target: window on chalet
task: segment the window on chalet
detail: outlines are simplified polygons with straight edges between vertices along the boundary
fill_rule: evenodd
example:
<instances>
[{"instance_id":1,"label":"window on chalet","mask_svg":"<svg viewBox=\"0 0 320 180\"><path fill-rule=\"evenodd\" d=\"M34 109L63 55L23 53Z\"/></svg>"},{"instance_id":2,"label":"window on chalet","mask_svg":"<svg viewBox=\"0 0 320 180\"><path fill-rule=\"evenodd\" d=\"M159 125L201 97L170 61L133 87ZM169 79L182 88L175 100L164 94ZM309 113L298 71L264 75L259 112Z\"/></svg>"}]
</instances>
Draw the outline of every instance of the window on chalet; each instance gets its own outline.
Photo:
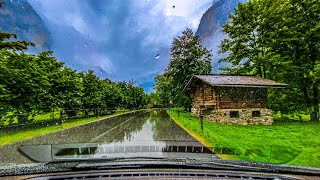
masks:
<instances>
[{"instance_id":1,"label":"window on chalet","mask_svg":"<svg viewBox=\"0 0 320 180\"><path fill-rule=\"evenodd\" d=\"M207 106L207 110L214 110L215 109L215 105L211 106Z\"/></svg>"},{"instance_id":2,"label":"window on chalet","mask_svg":"<svg viewBox=\"0 0 320 180\"><path fill-rule=\"evenodd\" d=\"M261 117L261 112L259 111L252 111L252 117Z\"/></svg>"},{"instance_id":3,"label":"window on chalet","mask_svg":"<svg viewBox=\"0 0 320 180\"><path fill-rule=\"evenodd\" d=\"M230 118L239 118L239 111L230 111Z\"/></svg>"}]
</instances>

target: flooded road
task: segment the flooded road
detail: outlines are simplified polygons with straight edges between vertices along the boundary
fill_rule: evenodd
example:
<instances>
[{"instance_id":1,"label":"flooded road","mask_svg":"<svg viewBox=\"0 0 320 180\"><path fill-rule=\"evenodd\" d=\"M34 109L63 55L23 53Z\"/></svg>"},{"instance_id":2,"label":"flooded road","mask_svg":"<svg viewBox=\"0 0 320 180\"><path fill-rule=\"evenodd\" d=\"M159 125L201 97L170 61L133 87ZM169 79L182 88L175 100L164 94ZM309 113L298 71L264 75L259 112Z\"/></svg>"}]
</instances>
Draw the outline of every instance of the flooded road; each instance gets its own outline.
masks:
<instances>
[{"instance_id":1,"label":"flooded road","mask_svg":"<svg viewBox=\"0 0 320 180\"><path fill-rule=\"evenodd\" d=\"M95 152L106 151L111 148L112 152L118 151L116 152L127 154L129 148L133 152L144 152L143 155L147 152L161 152L162 157L164 151L181 151L181 146L183 151L193 151L195 146L199 147L203 145L195 139L173 121L164 110L152 110L154 111L144 112L116 117L86 124L78 127L49 134L38 137L6 146L0 147L0 163L30 163L31 161L19 153L16 149L22 145L52 144L54 145L56 154L63 155L75 155L81 153L81 147L90 145L89 151L93 148ZM67 146L68 150L64 151ZM115 154L115 156L119 156L119 154ZM64 144L62 146L58 144Z\"/></svg>"}]
</instances>

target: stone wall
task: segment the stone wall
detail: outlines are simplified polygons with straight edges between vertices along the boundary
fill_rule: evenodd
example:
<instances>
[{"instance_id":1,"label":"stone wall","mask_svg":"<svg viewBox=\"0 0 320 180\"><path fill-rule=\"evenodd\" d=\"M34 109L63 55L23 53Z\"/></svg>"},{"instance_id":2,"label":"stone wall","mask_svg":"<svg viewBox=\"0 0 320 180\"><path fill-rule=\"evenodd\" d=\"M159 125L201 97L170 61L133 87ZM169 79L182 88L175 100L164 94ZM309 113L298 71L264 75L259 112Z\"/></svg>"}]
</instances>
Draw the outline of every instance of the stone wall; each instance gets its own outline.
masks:
<instances>
[{"instance_id":1,"label":"stone wall","mask_svg":"<svg viewBox=\"0 0 320 180\"><path fill-rule=\"evenodd\" d=\"M191 107L191 112L192 116L197 117L199 117L200 116L201 108L197 107L193 107L192 109Z\"/></svg>"},{"instance_id":2,"label":"stone wall","mask_svg":"<svg viewBox=\"0 0 320 180\"><path fill-rule=\"evenodd\" d=\"M222 124L227 124L246 125L255 125L259 124L268 125L272 125L273 121L272 115L272 111L270 109L264 108L249 108L245 109L217 109L213 110L207 115L203 118L206 120ZM192 114L195 118L200 116L201 108L192 108ZM239 116L239 118L231 118L229 113L233 111L238 112ZM260 113L260 117L253 117L253 111L259 111Z\"/></svg>"},{"instance_id":3,"label":"stone wall","mask_svg":"<svg viewBox=\"0 0 320 180\"><path fill-rule=\"evenodd\" d=\"M211 121L218 123L225 124L229 124L248 125L254 125L261 124L268 125L272 125L273 121L272 115L272 111L270 109L262 108L253 108L249 109L221 109L215 110L209 115L205 116L205 119ZM230 118L230 112L232 112L233 111L238 111L239 113L239 118ZM260 117L253 117L252 114L253 111L259 111L260 113Z\"/></svg>"}]
</instances>

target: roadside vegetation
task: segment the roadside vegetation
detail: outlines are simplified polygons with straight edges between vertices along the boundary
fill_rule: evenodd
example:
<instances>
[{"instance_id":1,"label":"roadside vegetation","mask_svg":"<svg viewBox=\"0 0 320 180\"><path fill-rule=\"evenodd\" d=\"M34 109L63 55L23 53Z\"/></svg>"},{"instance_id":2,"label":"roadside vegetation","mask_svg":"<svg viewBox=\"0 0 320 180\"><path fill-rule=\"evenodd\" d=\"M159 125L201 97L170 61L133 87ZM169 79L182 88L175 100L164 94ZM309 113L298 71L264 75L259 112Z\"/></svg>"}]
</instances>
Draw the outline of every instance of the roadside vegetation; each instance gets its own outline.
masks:
<instances>
[{"instance_id":1,"label":"roadside vegetation","mask_svg":"<svg viewBox=\"0 0 320 180\"><path fill-rule=\"evenodd\" d=\"M242 160L257 162L267 162L283 164L288 164L317 167L320 167L320 153L319 149L320 145L320 137L319 133L320 127L320 123L312 122L293 121L287 122L275 121L272 126L259 125L249 126L239 126L213 123L208 121L203 121L203 132L202 130L199 118L192 117L190 113L182 110L184 109L171 109L167 111L172 119L205 145L209 147L213 147L216 154L223 159ZM180 111L178 116L178 110Z\"/></svg>"}]
</instances>

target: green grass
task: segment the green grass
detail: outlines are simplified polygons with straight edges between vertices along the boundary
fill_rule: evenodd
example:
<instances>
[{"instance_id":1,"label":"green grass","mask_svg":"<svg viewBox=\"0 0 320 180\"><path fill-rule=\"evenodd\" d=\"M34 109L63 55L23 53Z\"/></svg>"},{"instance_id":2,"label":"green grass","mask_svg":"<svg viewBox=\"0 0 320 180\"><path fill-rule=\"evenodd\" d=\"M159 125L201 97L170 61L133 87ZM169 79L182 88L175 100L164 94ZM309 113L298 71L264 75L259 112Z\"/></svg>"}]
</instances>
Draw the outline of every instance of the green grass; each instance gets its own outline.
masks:
<instances>
[{"instance_id":1,"label":"green grass","mask_svg":"<svg viewBox=\"0 0 320 180\"><path fill-rule=\"evenodd\" d=\"M299 113L301 114L285 115L284 116L287 120L302 121L300 120L305 121L309 121L310 119L310 114L308 113ZM281 117L281 113L280 112L273 114L273 116L274 120L279 121L283 121L283 119Z\"/></svg>"},{"instance_id":2,"label":"green grass","mask_svg":"<svg viewBox=\"0 0 320 180\"><path fill-rule=\"evenodd\" d=\"M17 116L16 118L15 116L12 120L12 122L8 122L10 121L10 116L14 114L14 112L8 112L6 115L1 118L2 123L5 125L17 124L18 122ZM48 113L46 114L37 115L34 117L34 121L37 122L46 121L51 120L51 117L52 113ZM55 119L59 119L60 117L60 111L56 111L55 113L54 111L54 117ZM32 120L32 116L31 115L27 118L30 120Z\"/></svg>"},{"instance_id":3,"label":"green grass","mask_svg":"<svg viewBox=\"0 0 320 180\"><path fill-rule=\"evenodd\" d=\"M21 131L17 131L8 133L4 133L0 132L0 146L1 146L16 142L31 138L42 135L52 132L57 131L63 129L61 126L55 125L54 126L44 127L42 128L32 129Z\"/></svg>"},{"instance_id":4,"label":"green grass","mask_svg":"<svg viewBox=\"0 0 320 180\"><path fill-rule=\"evenodd\" d=\"M179 124L196 137L204 142L207 146L214 147L217 154L220 158L252 161L259 162L267 162L283 164L288 164L317 167L320 167L320 122L292 121L281 122L277 121L271 126L258 125L250 126L242 126L219 124L207 121L204 121L204 129L202 133L199 118L192 117L190 113L184 112L180 112L180 118L175 110L167 110L168 114Z\"/></svg>"},{"instance_id":5,"label":"green grass","mask_svg":"<svg viewBox=\"0 0 320 180\"><path fill-rule=\"evenodd\" d=\"M114 116L125 113L125 112L129 112L129 110L117 110L115 114L102 116L98 117L81 117L66 121L66 122L62 123L62 127L61 125L55 125L47 127L42 127L25 130L18 130L14 131L2 132L0 130L0 146L20 141L45 134L56 131L69 128L83 124L97 120L103 118ZM45 117L44 115L43 118Z\"/></svg>"}]
</instances>

